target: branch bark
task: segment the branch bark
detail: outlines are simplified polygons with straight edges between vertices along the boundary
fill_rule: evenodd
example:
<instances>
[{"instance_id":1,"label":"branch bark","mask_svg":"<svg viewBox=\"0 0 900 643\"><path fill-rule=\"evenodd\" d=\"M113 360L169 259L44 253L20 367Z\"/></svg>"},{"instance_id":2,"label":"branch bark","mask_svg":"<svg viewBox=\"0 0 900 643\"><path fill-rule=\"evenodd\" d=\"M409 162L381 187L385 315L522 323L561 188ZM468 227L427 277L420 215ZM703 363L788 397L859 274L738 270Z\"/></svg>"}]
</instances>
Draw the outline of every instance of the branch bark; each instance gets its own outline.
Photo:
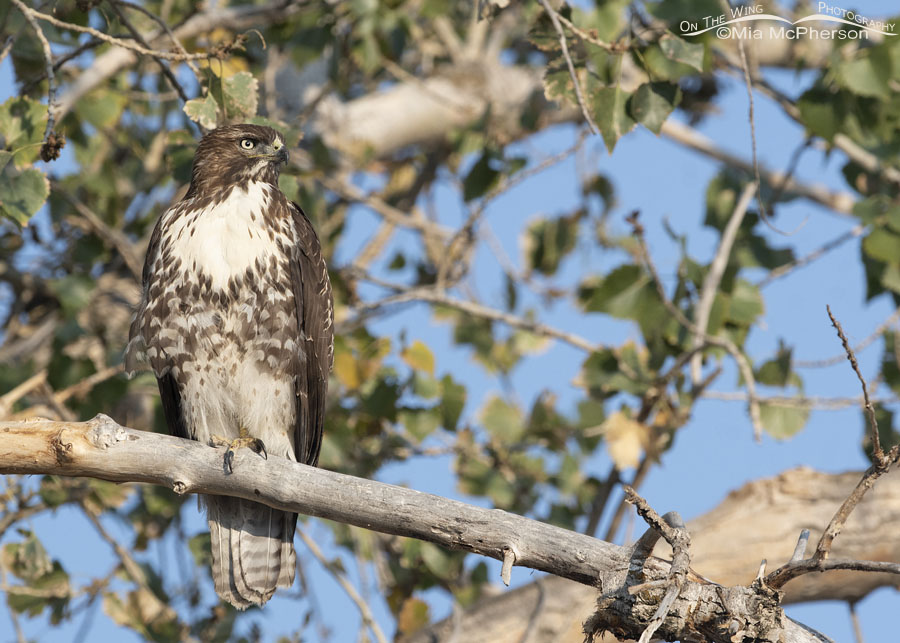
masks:
<instances>
[{"instance_id":1,"label":"branch bark","mask_svg":"<svg viewBox=\"0 0 900 643\"><path fill-rule=\"evenodd\" d=\"M599 588L602 607L592 618L591 630L642 631L660 598L646 591L632 597L628 587L668 578L670 563L652 557L635 567L630 549L497 510L489 510L404 488L305 466L275 456L265 460L251 453L239 453L234 473L224 474L221 451L193 441L121 427L107 416L99 415L89 422L56 422L45 420L0 423L0 473L86 476L119 482L130 481L166 485L178 493L203 493L235 496L262 502L276 508L331 519L378 531L425 540L450 548L464 549L503 561L506 550L514 551L516 565L533 568ZM659 631L664 637L701 634L711 641L732 641L736 622L741 632L757 641L823 641L827 639L785 618L775 595L752 587L723 588L691 574Z\"/></svg>"},{"instance_id":2,"label":"branch bark","mask_svg":"<svg viewBox=\"0 0 900 643\"><path fill-rule=\"evenodd\" d=\"M800 467L767 479L756 480L732 492L715 508L687 524L692 540L692 568L702 575L724 585L746 584L753 581L760 560L767 558L772 569L789 560L801 529L812 526L811 538L817 538L833 512L859 480L861 472L827 474ZM885 475L861 502L834 544L833 556L846 559L900 562L900 541L895 537L900 527L900 472L896 469ZM471 643L519 643L529 614L536 610L539 592L534 582L485 601L463 613L455 624L461 640ZM597 592L558 577L542 578L544 599L534 629L538 634L533 640L560 643L582 643L581 624L593 610ZM897 587L900 581L896 575L839 570L801 576L784 586L783 604L825 600L857 602L879 587ZM423 643L446 640L455 625L449 619L432 624L403 643ZM661 542L654 554L666 558L668 547Z\"/></svg>"}]
</instances>

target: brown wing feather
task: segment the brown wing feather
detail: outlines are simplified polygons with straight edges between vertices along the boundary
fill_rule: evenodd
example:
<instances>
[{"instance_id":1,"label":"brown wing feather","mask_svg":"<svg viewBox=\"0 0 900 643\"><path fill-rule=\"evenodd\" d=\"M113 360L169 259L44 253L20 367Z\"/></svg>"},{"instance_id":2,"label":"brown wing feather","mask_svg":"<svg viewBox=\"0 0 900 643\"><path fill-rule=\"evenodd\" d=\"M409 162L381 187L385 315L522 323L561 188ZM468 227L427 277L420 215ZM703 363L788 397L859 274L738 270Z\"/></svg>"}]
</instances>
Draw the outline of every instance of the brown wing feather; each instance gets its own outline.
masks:
<instances>
[{"instance_id":1,"label":"brown wing feather","mask_svg":"<svg viewBox=\"0 0 900 643\"><path fill-rule=\"evenodd\" d=\"M189 432L182 412L181 398L176 379L168 372L157 379L165 419L171 433L176 436L187 439L193 439ZM138 311L133 320L129 332L129 341L125 355L126 370L132 374L137 368L138 354L145 350L145 343L143 329L145 309ZM142 288L145 295L142 299L141 306L146 305L146 293L153 275L152 270L158 255L162 233L162 216L157 220L151 235L142 272Z\"/></svg>"},{"instance_id":2,"label":"brown wing feather","mask_svg":"<svg viewBox=\"0 0 900 643\"><path fill-rule=\"evenodd\" d=\"M291 271L291 281L302 338L306 338L303 344L306 348L302 359L296 361L299 372L295 374L297 390L297 419L295 433L295 453L298 461L313 466L317 465L321 445L329 374L333 363L333 301L330 281L318 238L311 224L299 206L293 202L293 216L297 237L297 247Z\"/></svg>"}]
</instances>

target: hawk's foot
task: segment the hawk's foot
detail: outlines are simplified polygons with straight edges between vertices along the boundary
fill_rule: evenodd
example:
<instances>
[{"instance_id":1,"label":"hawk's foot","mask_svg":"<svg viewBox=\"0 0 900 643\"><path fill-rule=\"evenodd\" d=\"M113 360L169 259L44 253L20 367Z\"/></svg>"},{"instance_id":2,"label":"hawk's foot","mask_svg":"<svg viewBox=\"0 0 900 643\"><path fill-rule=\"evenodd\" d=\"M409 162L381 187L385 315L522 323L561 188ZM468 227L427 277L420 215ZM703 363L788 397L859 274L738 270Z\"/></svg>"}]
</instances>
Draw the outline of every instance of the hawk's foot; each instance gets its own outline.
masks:
<instances>
[{"instance_id":1,"label":"hawk's foot","mask_svg":"<svg viewBox=\"0 0 900 643\"><path fill-rule=\"evenodd\" d=\"M226 446L227 448L224 458L224 470L227 475L233 472L233 463L236 449L243 448L247 448L267 459L267 452L264 444L262 440L250 436L247 428L241 427L239 431L239 437L232 440L225 439L215 435L211 436L210 442L214 446Z\"/></svg>"}]
</instances>

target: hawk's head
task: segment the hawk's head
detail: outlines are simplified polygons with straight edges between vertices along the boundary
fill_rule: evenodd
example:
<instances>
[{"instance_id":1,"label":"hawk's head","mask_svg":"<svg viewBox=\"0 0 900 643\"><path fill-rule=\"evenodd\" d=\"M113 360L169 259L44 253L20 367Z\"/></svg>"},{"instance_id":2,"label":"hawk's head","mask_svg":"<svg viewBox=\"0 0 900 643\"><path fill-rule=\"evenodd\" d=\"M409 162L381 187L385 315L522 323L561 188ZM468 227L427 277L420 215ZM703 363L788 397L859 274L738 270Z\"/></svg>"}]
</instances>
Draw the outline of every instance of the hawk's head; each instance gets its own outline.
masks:
<instances>
[{"instance_id":1,"label":"hawk's head","mask_svg":"<svg viewBox=\"0 0 900 643\"><path fill-rule=\"evenodd\" d=\"M270 127L248 124L240 124L221 127L208 132L199 143L193 162L190 194L208 194L252 181L260 181L276 185L281 165L287 161L288 155L282 134Z\"/></svg>"}]
</instances>

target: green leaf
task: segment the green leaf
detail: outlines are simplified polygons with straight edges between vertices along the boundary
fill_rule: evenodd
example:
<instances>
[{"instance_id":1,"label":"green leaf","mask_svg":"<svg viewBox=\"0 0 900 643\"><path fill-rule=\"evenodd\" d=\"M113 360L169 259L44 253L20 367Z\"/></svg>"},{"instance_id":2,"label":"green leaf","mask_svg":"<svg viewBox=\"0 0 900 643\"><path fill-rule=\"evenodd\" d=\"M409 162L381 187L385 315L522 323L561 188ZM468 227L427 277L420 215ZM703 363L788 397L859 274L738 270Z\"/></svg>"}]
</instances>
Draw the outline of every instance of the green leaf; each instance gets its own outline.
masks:
<instances>
[{"instance_id":1,"label":"green leaf","mask_svg":"<svg viewBox=\"0 0 900 643\"><path fill-rule=\"evenodd\" d=\"M629 114L627 107L631 94L623 90L618 86L613 87L600 87L593 90L589 105L594 119L603 137L607 149L611 153L619 139L633 129L635 122Z\"/></svg>"},{"instance_id":2,"label":"green leaf","mask_svg":"<svg viewBox=\"0 0 900 643\"><path fill-rule=\"evenodd\" d=\"M98 282L90 276L83 274L71 274L59 279L48 282L51 290L58 297L64 312L67 316L73 316L80 311L85 309L90 301L93 292Z\"/></svg>"},{"instance_id":3,"label":"green leaf","mask_svg":"<svg viewBox=\"0 0 900 643\"><path fill-rule=\"evenodd\" d=\"M603 399L621 392L625 392L641 396L646 390L649 383L645 381L638 381L626 374L626 370L621 363L622 359L620 350L604 349L593 353L584 361L578 380L593 397ZM596 419L598 424L605 418L602 409L593 409L591 419ZM628 373L634 372L629 369Z\"/></svg>"},{"instance_id":4,"label":"green leaf","mask_svg":"<svg viewBox=\"0 0 900 643\"><path fill-rule=\"evenodd\" d=\"M2 148L13 153L16 165L22 169L39 158L40 147L47 121L47 107L41 103L26 97L12 97L0 106L0 137L2 137Z\"/></svg>"},{"instance_id":5,"label":"green leaf","mask_svg":"<svg viewBox=\"0 0 900 643\"><path fill-rule=\"evenodd\" d=\"M761 422L766 432L776 439L785 439L791 437L802 429L808 420L810 413L809 409L805 407L792 407L764 403L760 405Z\"/></svg>"},{"instance_id":6,"label":"green leaf","mask_svg":"<svg viewBox=\"0 0 900 643\"><path fill-rule=\"evenodd\" d=\"M467 395L467 391L464 386L455 382L452 377L448 374L441 379L441 403L440 407L441 415L441 423L444 428L451 431L456 429L457 425L465 404Z\"/></svg>"},{"instance_id":7,"label":"green leaf","mask_svg":"<svg viewBox=\"0 0 900 643\"><path fill-rule=\"evenodd\" d=\"M58 562L53 562L50 569L42 575L29 581L27 586L21 586L21 591L17 591L18 586L10 586L7 596L7 603L15 612L35 616L39 615L45 607L50 607L54 613L51 617L51 622L58 623L61 618L58 614L64 609L70 595L70 589L69 576Z\"/></svg>"},{"instance_id":8,"label":"green leaf","mask_svg":"<svg viewBox=\"0 0 900 643\"><path fill-rule=\"evenodd\" d=\"M440 426L441 420L438 408L418 408L416 409L409 408L398 411L398 419L404 426L409 434L419 442L423 440Z\"/></svg>"},{"instance_id":9,"label":"green leaf","mask_svg":"<svg viewBox=\"0 0 900 643\"><path fill-rule=\"evenodd\" d=\"M50 189L49 182L42 172L33 168L17 171L14 164L8 164L0 174L0 212L20 225L25 226L33 215L43 206L49 195Z\"/></svg>"},{"instance_id":10,"label":"green leaf","mask_svg":"<svg viewBox=\"0 0 900 643\"><path fill-rule=\"evenodd\" d=\"M681 100L681 90L677 85L667 82L656 82L642 84L632 96L630 104L630 113L633 118L656 134L660 133L662 125Z\"/></svg>"},{"instance_id":11,"label":"green leaf","mask_svg":"<svg viewBox=\"0 0 900 643\"><path fill-rule=\"evenodd\" d=\"M487 149L482 155L463 180L463 197L467 201L483 196L487 192L496 185L500 177L500 171L494 168L493 163L497 161L498 157L496 153Z\"/></svg>"},{"instance_id":12,"label":"green leaf","mask_svg":"<svg viewBox=\"0 0 900 643\"><path fill-rule=\"evenodd\" d=\"M865 238L862 243L862 249L865 254L874 259L887 263L895 263L900 261L900 236L883 227L873 229Z\"/></svg>"},{"instance_id":13,"label":"green leaf","mask_svg":"<svg viewBox=\"0 0 900 643\"><path fill-rule=\"evenodd\" d=\"M890 97L892 92L890 88L891 72L891 62L885 48L877 47L861 51L856 59L840 62L834 69L835 78L839 84L857 95L886 99Z\"/></svg>"},{"instance_id":14,"label":"green leaf","mask_svg":"<svg viewBox=\"0 0 900 643\"><path fill-rule=\"evenodd\" d=\"M640 51L635 51L634 56L637 63L645 69L649 78L659 81L677 81L686 76L693 76L697 74L694 68L686 64L672 60L664 54L659 44L654 43Z\"/></svg>"},{"instance_id":15,"label":"green leaf","mask_svg":"<svg viewBox=\"0 0 900 643\"><path fill-rule=\"evenodd\" d=\"M203 532L190 538L188 542L188 546L191 553L197 566L204 569L208 568L211 563L211 538L209 532Z\"/></svg>"},{"instance_id":16,"label":"green leaf","mask_svg":"<svg viewBox=\"0 0 900 643\"><path fill-rule=\"evenodd\" d=\"M791 365L792 349L781 344L775 358L764 363L756 372L756 379L758 383L770 386L786 387L789 383L791 374Z\"/></svg>"},{"instance_id":17,"label":"green leaf","mask_svg":"<svg viewBox=\"0 0 900 643\"><path fill-rule=\"evenodd\" d=\"M550 219L540 219L530 224L526 230L522 242L523 252L525 256L525 263L529 271L536 270L545 275L553 275L558 268L563 258L575 248L578 232L578 225L581 217L579 212L573 216Z\"/></svg>"},{"instance_id":18,"label":"green leaf","mask_svg":"<svg viewBox=\"0 0 900 643\"><path fill-rule=\"evenodd\" d=\"M241 71L224 79L222 85L226 118L230 120L243 120L256 115L258 104L258 81L250 72Z\"/></svg>"},{"instance_id":19,"label":"green leaf","mask_svg":"<svg viewBox=\"0 0 900 643\"><path fill-rule=\"evenodd\" d=\"M764 311L764 302L758 287L743 280L738 280L735 284L730 296L728 311L728 321L743 326L750 326Z\"/></svg>"},{"instance_id":20,"label":"green leaf","mask_svg":"<svg viewBox=\"0 0 900 643\"><path fill-rule=\"evenodd\" d=\"M548 101L554 101L572 104L577 104L577 97L574 90L574 84L567 64L564 58L560 55L547 62L544 70L543 77L544 94ZM578 67L575 73L579 72ZM581 82L581 76L578 81Z\"/></svg>"},{"instance_id":21,"label":"green leaf","mask_svg":"<svg viewBox=\"0 0 900 643\"><path fill-rule=\"evenodd\" d=\"M599 280L588 280L582 283L578 290L578 301L586 312L604 312L623 319L648 320L660 312L662 305L650 278L638 265L626 264L615 269Z\"/></svg>"},{"instance_id":22,"label":"green leaf","mask_svg":"<svg viewBox=\"0 0 900 643\"><path fill-rule=\"evenodd\" d=\"M838 94L822 87L817 86L810 89L800 96L797 102L801 121L811 133L831 142L836 133L841 131L845 116L843 108L843 102Z\"/></svg>"},{"instance_id":23,"label":"green leaf","mask_svg":"<svg viewBox=\"0 0 900 643\"><path fill-rule=\"evenodd\" d=\"M125 108L128 104L128 99L122 91L112 91L103 89L91 92L78 100L75 104L75 112L78 117L99 129L104 129L117 123Z\"/></svg>"},{"instance_id":24,"label":"green leaf","mask_svg":"<svg viewBox=\"0 0 900 643\"><path fill-rule=\"evenodd\" d=\"M518 442L523 436L525 427L523 415L520 409L509 404L498 396L492 396L481 410L480 419L483 426L493 438L507 444Z\"/></svg>"},{"instance_id":25,"label":"green leaf","mask_svg":"<svg viewBox=\"0 0 900 643\"><path fill-rule=\"evenodd\" d=\"M660 50L670 60L688 65L701 73L704 67L704 45L700 43L694 43L688 42L676 36L667 33L662 36L659 41Z\"/></svg>"},{"instance_id":26,"label":"green leaf","mask_svg":"<svg viewBox=\"0 0 900 643\"><path fill-rule=\"evenodd\" d=\"M428 569L433 574L439 578L445 580L450 580L454 574L456 566L452 555L442 548L428 542L422 542L420 551L423 561Z\"/></svg>"},{"instance_id":27,"label":"green leaf","mask_svg":"<svg viewBox=\"0 0 900 643\"><path fill-rule=\"evenodd\" d=\"M212 129L216 127L218 116L219 106L217 102L210 91L205 98L192 99L186 102L184 108L185 114L192 120L207 129Z\"/></svg>"},{"instance_id":28,"label":"green leaf","mask_svg":"<svg viewBox=\"0 0 900 643\"><path fill-rule=\"evenodd\" d=\"M5 569L24 581L30 583L52 572L54 566L42 544L33 533L28 532L24 541L5 545L0 556L0 561Z\"/></svg>"},{"instance_id":29,"label":"green leaf","mask_svg":"<svg viewBox=\"0 0 900 643\"><path fill-rule=\"evenodd\" d=\"M411 380L413 393L417 396L426 399L431 399L437 397L440 393L441 386L439 381L434 377L422 371L415 371Z\"/></svg>"}]
</instances>

